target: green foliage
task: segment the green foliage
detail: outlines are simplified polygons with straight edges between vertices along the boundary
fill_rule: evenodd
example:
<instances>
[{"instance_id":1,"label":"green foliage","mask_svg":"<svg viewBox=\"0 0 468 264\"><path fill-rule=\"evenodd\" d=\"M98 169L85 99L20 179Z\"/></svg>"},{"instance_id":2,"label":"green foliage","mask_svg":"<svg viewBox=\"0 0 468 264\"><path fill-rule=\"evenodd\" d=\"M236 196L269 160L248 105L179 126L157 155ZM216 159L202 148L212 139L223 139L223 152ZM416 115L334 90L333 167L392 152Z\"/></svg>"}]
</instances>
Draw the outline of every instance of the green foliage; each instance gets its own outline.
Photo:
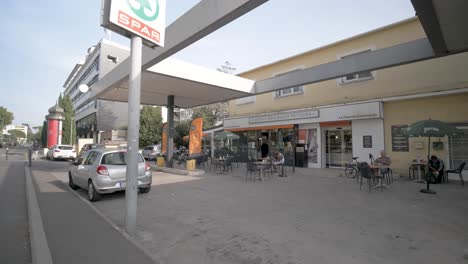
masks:
<instances>
[{"instance_id":1,"label":"green foliage","mask_svg":"<svg viewBox=\"0 0 468 264\"><path fill-rule=\"evenodd\" d=\"M192 119L195 119L201 117L203 118L203 129L213 127L216 122L216 113L211 107L207 106L204 106L193 109Z\"/></svg>"},{"instance_id":2,"label":"green foliage","mask_svg":"<svg viewBox=\"0 0 468 264\"><path fill-rule=\"evenodd\" d=\"M6 108L0 106L0 130L3 130L4 127L11 124L14 118L14 117L13 113L9 112Z\"/></svg>"},{"instance_id":3,"label":"green foliage","mask_svg":"<svg viewBox=\"0 0 468 264\"><path fill-rule=\"evenodd\" d=\"M75 114L73 108L72 102L69 96L62 97L62 95L60 95L59 100L59 106L63 108L64 110L64 114L65 120L63 121L62 130L62 143L64 144L68 144L72 145L75 143L74 140L76 137L76 129L74 121L74 116Z\"/></svg>"},{"instance_id":4,"label":"green foliage","mask_svg":"<svg viewBox=\"0 0 468 264\"><path fill-rule=\"evenodd\" d=\"M145 106L141 109L140 116L140 125L139 142L139 146L142 147L153 144L157 144L161 142L162 132L162 116L160 107Z\"/></svg>"},{"instance_id":5,"label":"green foliage","mask_svg":"<svg viewBox=\"0 0 468 264\"><path fill-rule=\"evenodd\" d=\"M189 135L190 128L191 124L191 120L186 120L178 123L174 128L174 143L176 147L178 147L183 146L188 147L188 141L183 141L183 137Z\"/></svg>"},{"instance_id":6,"label":"green foliage","mask_svg":"<svg viewBox=\"0 0 468 264\"><path fill-rule=\"evenodd\" d=\"M38 126L33 128L37 130L36 133L28 133L28 141L30 141L35 142L33 141L41 142L42 132L43 127L42 126Z\"/></svg>"},{"instance_id":7,"label":"green foliage","mask_svg":"<svg viewBox=\"0 0 468 264\"><path fill-rule=\"evenodd\" d=\"M43 123L42 130L40 136L41 134L41 141L40 141L42 146L45 147L47 147L47 134L48 126L47 121L44 121Z\"/></svg>"},{"instance_id":8,"label":"green foliage","mask_svg":"<svg viewBox=\"0 0 468 264\"><path fill-rule=\"evenodd\" d=\"M11 141L16 141L20 138L25 138L27 137L25 133L23 131L17 130L9 130L8 132L10 135Z\"/></svg>"}]
</instances>

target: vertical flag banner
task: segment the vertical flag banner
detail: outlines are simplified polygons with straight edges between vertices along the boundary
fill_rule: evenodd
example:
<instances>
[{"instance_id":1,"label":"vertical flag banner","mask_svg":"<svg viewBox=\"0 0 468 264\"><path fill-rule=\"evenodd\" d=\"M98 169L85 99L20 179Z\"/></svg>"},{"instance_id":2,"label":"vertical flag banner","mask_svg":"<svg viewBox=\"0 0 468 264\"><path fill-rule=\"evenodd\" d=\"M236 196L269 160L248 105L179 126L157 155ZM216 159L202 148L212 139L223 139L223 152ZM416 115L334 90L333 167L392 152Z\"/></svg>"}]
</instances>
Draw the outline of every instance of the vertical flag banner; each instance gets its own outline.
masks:
<instances>
[{"instance_id":1,"label":"vertical flag banner","mask_svg":"<svg viewBox=\"0 0 468 264\"><path fill-rule=\"evenodd\" d=\"M162 145L162 154L165 155L166 155L167 151L167 144L168 128L168 123L164 123L162 127L162 142L161 147Z\"/></svg>"},{"instance_id":2,"label":"vertical flag banner","mask_svg":"<svg viewBox=\"0 0 468 264\"><path fill-rule=\"evenodd\" d=\"M189 155L194 154L201 153L202 139L203 122L203 118L197 118L192 121L190 129L189 142Z\"/></svg>"}]
</instances>

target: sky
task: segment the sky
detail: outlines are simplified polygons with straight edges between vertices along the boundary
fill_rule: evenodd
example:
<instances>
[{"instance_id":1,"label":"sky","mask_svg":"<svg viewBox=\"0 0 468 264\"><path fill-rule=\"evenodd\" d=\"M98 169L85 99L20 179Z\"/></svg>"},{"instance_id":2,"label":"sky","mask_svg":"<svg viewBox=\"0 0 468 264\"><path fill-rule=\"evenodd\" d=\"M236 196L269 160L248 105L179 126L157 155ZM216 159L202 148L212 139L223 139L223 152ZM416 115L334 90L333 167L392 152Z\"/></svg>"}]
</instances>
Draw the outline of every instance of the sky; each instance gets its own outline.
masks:
<instances>
[{"instance_id":1,"label":"sky","mask_svg":"<svg viewBox=\"0 0 468 264\"><path fill-rule=\"evenodd\" d=\"M41 125L49 107L55 104L60 93L64 91L63 85L72 69L84 56L88 48L99 42L105 35L100 23L101 0L64 1L60 0L2 0L0 5L3 12L0 18L0 76L2 80L0 87L0 106L6 107L15 117L13 124L28 123L32 126ZM415 12L409 0L288 0L270 0L247 14L176 54L175 58L214 69L229 61L238 73L380 27L414 16ZM170 24L199 2L199 0L167 0L167 14L166 25ZM112 32L112 41L129 46L129 40Z\"/></svg>"}]
</instances>

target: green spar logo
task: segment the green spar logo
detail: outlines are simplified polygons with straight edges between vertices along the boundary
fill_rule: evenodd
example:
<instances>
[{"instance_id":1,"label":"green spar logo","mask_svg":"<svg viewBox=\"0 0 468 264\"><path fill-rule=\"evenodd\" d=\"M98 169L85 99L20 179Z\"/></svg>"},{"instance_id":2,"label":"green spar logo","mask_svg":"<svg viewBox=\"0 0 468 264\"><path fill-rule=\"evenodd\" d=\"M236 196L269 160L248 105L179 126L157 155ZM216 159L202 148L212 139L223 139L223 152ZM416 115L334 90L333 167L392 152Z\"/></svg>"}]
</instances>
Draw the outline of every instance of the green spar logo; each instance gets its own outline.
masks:
<instances>
[{"instance_id":1,"label":"green spar logo","mask_svg":"<svg viewBox=\"0 0 468 264\"><path fill-rule=\"evenodd\" d=\"M127 3L131 10L139 17L147 21L152 21L156 20L159 14L159 1L157 0L127 0ZM145 9L153 13L155 14L149 15L146 14ZM152 2L155 9L154 11L149 2ZM135 8L135 3L138 3L139 8Z\"/></svg>"}]
</instances>

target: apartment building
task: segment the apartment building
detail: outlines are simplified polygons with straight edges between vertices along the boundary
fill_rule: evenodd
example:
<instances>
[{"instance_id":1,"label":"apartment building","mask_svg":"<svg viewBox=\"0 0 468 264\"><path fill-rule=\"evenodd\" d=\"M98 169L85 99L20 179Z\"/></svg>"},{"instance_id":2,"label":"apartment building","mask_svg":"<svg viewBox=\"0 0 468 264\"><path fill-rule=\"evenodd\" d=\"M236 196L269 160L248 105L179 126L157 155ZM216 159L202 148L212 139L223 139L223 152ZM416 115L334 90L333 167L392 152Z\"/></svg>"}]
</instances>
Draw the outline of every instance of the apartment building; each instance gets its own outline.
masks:
<instances>
[{"instance_id":1,"label":"apartment building","mask_svg":"<svg viewBox=\"0 0 468 264\"><path fill-rule=\"evenodd\" d=\"M69 75L63 86L65 89L64 94L70 96L75 112L75 120L77 135L77 139L91 139L95 143L100 142L100 132L107 131L118 130L122 129L126 130L127 124L127 103L100 100L91 97L91 92L95 83L121 62L125 60L129 55L129 49L118 44L105 39L102 39L96 46L90 47L84 60L77 64ZM82 93L78 87L82 84L86 84L90 89L86 92Z\"/></svg>"},{"instance_id":2,"label":"apartment building","mask_svg":"<svg viewBox=\"0 0 468 264\"><path fill-rule=\"evenodd\" d=\"M402 133L408 125L417 121L430 118L440 120L454 124L466 133L462 136L436 139L437 143L431 145L431 151L444 160L447 167L455 167L468 157L468 52L456 55L379 70L354 74L341 78L308 85L295 87L235 100L229 102L229 118L224 121L225 130L237 133L240 137L238 147L233 150L245 159L256 155L260 144L267 142L271 152L277 149L285 153L287 162L292 163L295 157L296 166L319 168L340 167L358 156L360 161L369 161L369 153L378 158L380 150L385 150L392 160L393 170L406 175L412 159L427 158L427 138L408 138ZM404 43L426 37L425 33L417 17L405 20L287 58L239 74L239 76L255 80L261 80L334 61L343 58Z\"/></svg>"}]
</instances>

